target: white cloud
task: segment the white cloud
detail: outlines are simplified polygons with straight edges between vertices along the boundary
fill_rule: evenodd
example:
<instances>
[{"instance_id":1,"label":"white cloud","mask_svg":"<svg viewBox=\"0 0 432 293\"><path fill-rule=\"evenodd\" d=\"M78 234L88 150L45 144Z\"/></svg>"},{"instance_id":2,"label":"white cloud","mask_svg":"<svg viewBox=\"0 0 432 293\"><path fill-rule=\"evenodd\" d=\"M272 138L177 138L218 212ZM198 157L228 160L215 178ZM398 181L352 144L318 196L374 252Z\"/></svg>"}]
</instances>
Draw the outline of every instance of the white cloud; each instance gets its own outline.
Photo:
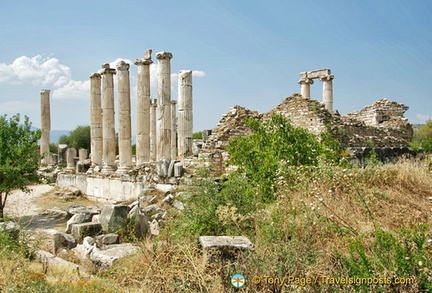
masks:
<instances>
[{"instance_id":1,"label":"white cloud","mask_svg":"<svg viewBox=\"0 0 432 293\"><path fill-rule=\"evenodd\" d=\"M30 103L26 101L9 101L1 103L0 104L0 109L1 109L3 113L12 114L26 112L36 109L41 106L40 105L39 103Z\"/></svg>"},{"instance_id":2,"label":"white cloud","mask_svg":"<svg viewBox=\"0 0 432 293\"><path fill-rule=\"evenodd\" d=\"M68 83L61 87L54 90L52 96L53 94L53 99L89 99L90 91L90 82L89 80L85 81L81 81L69 80Z\"/></svg>"},{"instance_id":3,"label":"white cloud","mask_svg":"<svg viewBox=\"0 0 432 293\"><path fill-rule=\"evenodd\" d=\"M15 84L30 83L33 85L47 86L51 85L60 86L64 85L71 77L71 71L69 67L59 63L59 60L55 58L50 58L43 55L39 55L32 57L22 56L16 59L10 64L0 63L0 82L3 82Z\"/></svg>"},{"instance_id":4,"label":"white cloud","mask_svg":"<svg viewBox=\"0 0 432 293\"><path fill-rule=\"evenodd\" d=\"M424 123L429 120L432 120L432 116L421 114L420 113L415 116L421 121L419 122Z\"/></svg>"},{"instance_id":5,"label":"white cloud","mask_svg":"<svg viewBox=\"0 0 432 293\"><path fill-rule=\"evenodd\" d=\"M204 77L206 74L204 71L198 70L193 70L192 73L193 77Z\"/></svg>"}]
</instances>

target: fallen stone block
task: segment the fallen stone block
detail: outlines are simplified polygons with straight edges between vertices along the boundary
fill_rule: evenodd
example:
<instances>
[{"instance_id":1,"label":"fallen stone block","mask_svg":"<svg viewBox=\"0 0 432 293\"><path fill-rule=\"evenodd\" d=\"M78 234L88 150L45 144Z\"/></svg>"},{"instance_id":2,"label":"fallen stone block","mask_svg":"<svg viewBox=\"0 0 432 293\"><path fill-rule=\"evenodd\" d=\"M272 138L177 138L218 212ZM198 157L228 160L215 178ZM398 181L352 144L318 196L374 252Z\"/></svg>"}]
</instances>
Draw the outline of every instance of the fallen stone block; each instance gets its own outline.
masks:
<instances>
[{"instance_id":1,"label":"fallen stone block","mask_svg":"<svg viewBox=\"0 0 432 293\"><path fill-rule=\"evenodd\" d=\"M72 216L75 214L80 213L89 213L92 215L99 214L101 211L102 210L98 207L92 206L86 207L88 206L78 205L71 205L66 210L69 215Z\"/></svg>"},{"instance_id":2,"label":"fallen stone block","mask_svg":"<svg viewBox=\"0 0 432 293\"><path fill-rule=\"evenodd\" d=\"M119 235L117 234L112 233L108 234L105 234L96 236L95 238L96 242L99 247L103 247L107 245L118 244L119 244Z\"/></svg>"},{"instance_id":3,"label":"fallen stone block","mask_svg":"<svg viewBox=\"0 0 432 293\"><path fill-rule=\"evenodd\" d=\"M74 215L67 221L67 225L65 231L66 233L70 233L72 228L72 225L77 224L88 222L90 222L92 218L92 217L91 213L78 213Z\"/></svg>"},{"instance_id":4,"label":"fallen stone block","mask_svg":"<svg viewBox=\"0 0 432 293\"><path fill-rule=\"evenodd\" d=\"M247 238L243 236L200 236L199 241L203 250L203 260L205 264L219 263L227 261L236 261L240 253L253 250L253 245L251 241Z\"/></svg>"},{"instance_id":5,"label":"fallen stone block","mask_svg":"<svg viewBox=\"0 0 432 293\"><path fill-rule=\"evenodd\" d=\"M89 256L90 260L99 268L103 269L107 269L111 267L114 263L116 261L121 258L134 254L138 251L138 247L128 243L118 244L108 246L106 249L102 250L96 247L92 251Z\"/></svg>"},{"instance_id":6,"label":"fallen stone block","mask_svg":"<svg viewBox=\"0 0 432 293\"><path fill-rule=\"evenodd\" d=\"M72 225L71 233L75 238L80 239L84 238L86 236L93 236L97 235L102 231L102 227L101 223L93 222L86 222L88 223L84 223L76 224Z\"/></svg>"},{"instance_id":7,"label":"fallen stone block","mask_svg":"<svg viewBox=\"0 0 432 293\"><path fill-rule=\"evenodd\" d=\"M128 206L124 205L106 205L102 210L99 220L102 226L102 230L106 232L116 232L122 229L126 228L127 224L128 213L129 211Z\"/></svg>"}]
</instances>

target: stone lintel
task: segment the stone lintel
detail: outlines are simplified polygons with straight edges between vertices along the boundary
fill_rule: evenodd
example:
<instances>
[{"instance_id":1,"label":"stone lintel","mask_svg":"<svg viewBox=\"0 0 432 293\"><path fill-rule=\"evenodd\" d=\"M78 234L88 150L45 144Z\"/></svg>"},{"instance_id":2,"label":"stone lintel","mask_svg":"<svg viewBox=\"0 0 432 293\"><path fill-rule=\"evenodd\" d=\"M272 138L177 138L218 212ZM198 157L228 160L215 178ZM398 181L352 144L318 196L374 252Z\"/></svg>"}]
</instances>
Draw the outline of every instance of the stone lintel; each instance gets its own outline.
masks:
<instances>
[{"instance_id":1,"label":"stone lintel","mask_svg":"<svg viewBox=\"0 0 432 293\"><path fill-rule=\"evenodd\" d=\"M166 59L169 60L173 58L173 57L172 53L164 51L162 51L157 53L156 52L156 57L158 60L162 60Z\"/></svg>"},{"instance_id":2,"label":"stone lintel","mask_svg":"<svg viewBox=\"0 0 432 293\"><path fill-rule=\"evenodd\" d=\"M122 61L119 62L116 66L118 71L125 71L129 70L130 66L130 65L122 60Z\"/></svg>"},{"instance_id":3,"label":"stone lintel","mask_svg":"<svg viewBox=\"0 0 432 293\"><path fill-rule=\"evenodd\" d=\"M101 68L100 73L101 75L108 74L116 74L116 70L112 68L110 68L110 64L108 63L106 63L102 65L102 70Z\"/></svg>"},{"instance_id":4,"label":"stone lintel","mask_svg":"<svg viewBox=\"0 0 432 293\"><path fill-rule=\"evenodd\" d=\"M321 78L327 76L329 76L331 73L330 69L321 69L319 70L315 70L306 72L307 79L308 78L312 79L317 78Z\"/></svg>"},{"instance_id":5,"label":"stone lintel","mask_svg":"<svg viewBox=\"0 0 432 293\"><path fill-rule=\"evenodd\" d=\"M97 79L101 79L101 74L99 73L92 73L91 75L90 73L90 78L93 79L93 78Z\"/></svg>"}]
</instances>

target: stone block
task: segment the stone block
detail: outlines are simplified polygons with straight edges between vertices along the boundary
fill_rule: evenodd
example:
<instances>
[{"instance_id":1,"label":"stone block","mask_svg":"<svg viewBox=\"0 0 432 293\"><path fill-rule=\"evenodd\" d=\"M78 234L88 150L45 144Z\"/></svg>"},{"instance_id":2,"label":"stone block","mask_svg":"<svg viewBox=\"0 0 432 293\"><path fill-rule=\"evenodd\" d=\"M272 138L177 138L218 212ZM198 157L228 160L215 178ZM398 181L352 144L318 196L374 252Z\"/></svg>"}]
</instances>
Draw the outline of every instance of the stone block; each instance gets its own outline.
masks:
<instances>
[{"instance_id":1,"label":"stone block","mask_svg":"<svg viewBox=\"0 0 432 293\"><path fill-rule=\"evenodd\" d=\"M129 210L127 205L106 205L102 210L99 220L102 226L103 231L108 232L116 232L122 229L126 228L127 224L128 214Z\"/></svg>"},{"instance_id":2,"label":"stone block","mask_svg":"<svg viewBox=\"0 0 432 293\"><path fill-rule=\"evenodd\" d=\"M119 242L119 236L118 234L110 233L111 234L106 234L100 235L95 237L96 243L101 247L103 247L107 245L118 244Z\"/></svg>"},{"instance_id":3,"label":"stone block","mask_svg":"<svg viewBox=\"0 0 432 293\"><path fill-rule=\"evenodd\" d=\"M181 177L183 174L183 165L179 162L178 162L174 164L174 177Z\"/></svg>"},{"instance_id":4,"label":"stone block","mask_svg":"<svg viewBox=\"0 0 432 293\"><path fill-rule=\"evenodd\" d=\"M86 236L93 236L97 235L102 231L102 227L101 223L93 222L87 222L89 223L84 223L76 224L72 225L71 233L75 238L80 239L84 238Z\"/></svg>"},{"instance_id":5,"label":"stone block","mask_svg":"<svg viewBox=\"0 0 432 293\"><path fill-rule=\"evenodd\" d=\"M227 261L235 261L240 253L253 250L253 245L251 241L247 238L243 236L200 236L199 241L203 250L203 258L205 264L217 263Z\"/></svg>"},{"instance_id":6,"label":"stone block","mask_svg":"<svg viewBox=\"0 0 432 293\"><path fill-rule=\"evenodd\" d=\"M66 233L70 233L73 225L82 223L89 222L92 220L92 215L89 213L78 213L74 215L67 221L67 225L65 231Z\"/></svg>"}]
</instances>

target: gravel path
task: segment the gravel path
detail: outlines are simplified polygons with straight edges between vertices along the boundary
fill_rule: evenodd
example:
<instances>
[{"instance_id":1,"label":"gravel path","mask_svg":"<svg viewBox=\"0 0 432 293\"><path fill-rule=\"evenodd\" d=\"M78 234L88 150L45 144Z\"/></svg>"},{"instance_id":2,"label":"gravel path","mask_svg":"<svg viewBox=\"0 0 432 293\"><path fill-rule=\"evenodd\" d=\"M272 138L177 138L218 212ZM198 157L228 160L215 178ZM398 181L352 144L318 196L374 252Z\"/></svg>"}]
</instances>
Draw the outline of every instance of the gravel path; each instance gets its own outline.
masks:
<instances>
[{"instance_id":1,"label":"gravel path","mask_svg":"<svg viewBox=\"0 0 432 293\"><path fill-rule=\"evenodd\" d=\"M5 211L6 216L12 218L16 219L24 223L30 228L34 225L35 226L36 222L40 220L39 214L44 211L36 204L36 201L41 195L54 189L54 186L44 184L40 185L33 185L29 187L31 193L26 193L19 190L13 191L8 197L6 202Z\"/></svg>"}]
</instances>

